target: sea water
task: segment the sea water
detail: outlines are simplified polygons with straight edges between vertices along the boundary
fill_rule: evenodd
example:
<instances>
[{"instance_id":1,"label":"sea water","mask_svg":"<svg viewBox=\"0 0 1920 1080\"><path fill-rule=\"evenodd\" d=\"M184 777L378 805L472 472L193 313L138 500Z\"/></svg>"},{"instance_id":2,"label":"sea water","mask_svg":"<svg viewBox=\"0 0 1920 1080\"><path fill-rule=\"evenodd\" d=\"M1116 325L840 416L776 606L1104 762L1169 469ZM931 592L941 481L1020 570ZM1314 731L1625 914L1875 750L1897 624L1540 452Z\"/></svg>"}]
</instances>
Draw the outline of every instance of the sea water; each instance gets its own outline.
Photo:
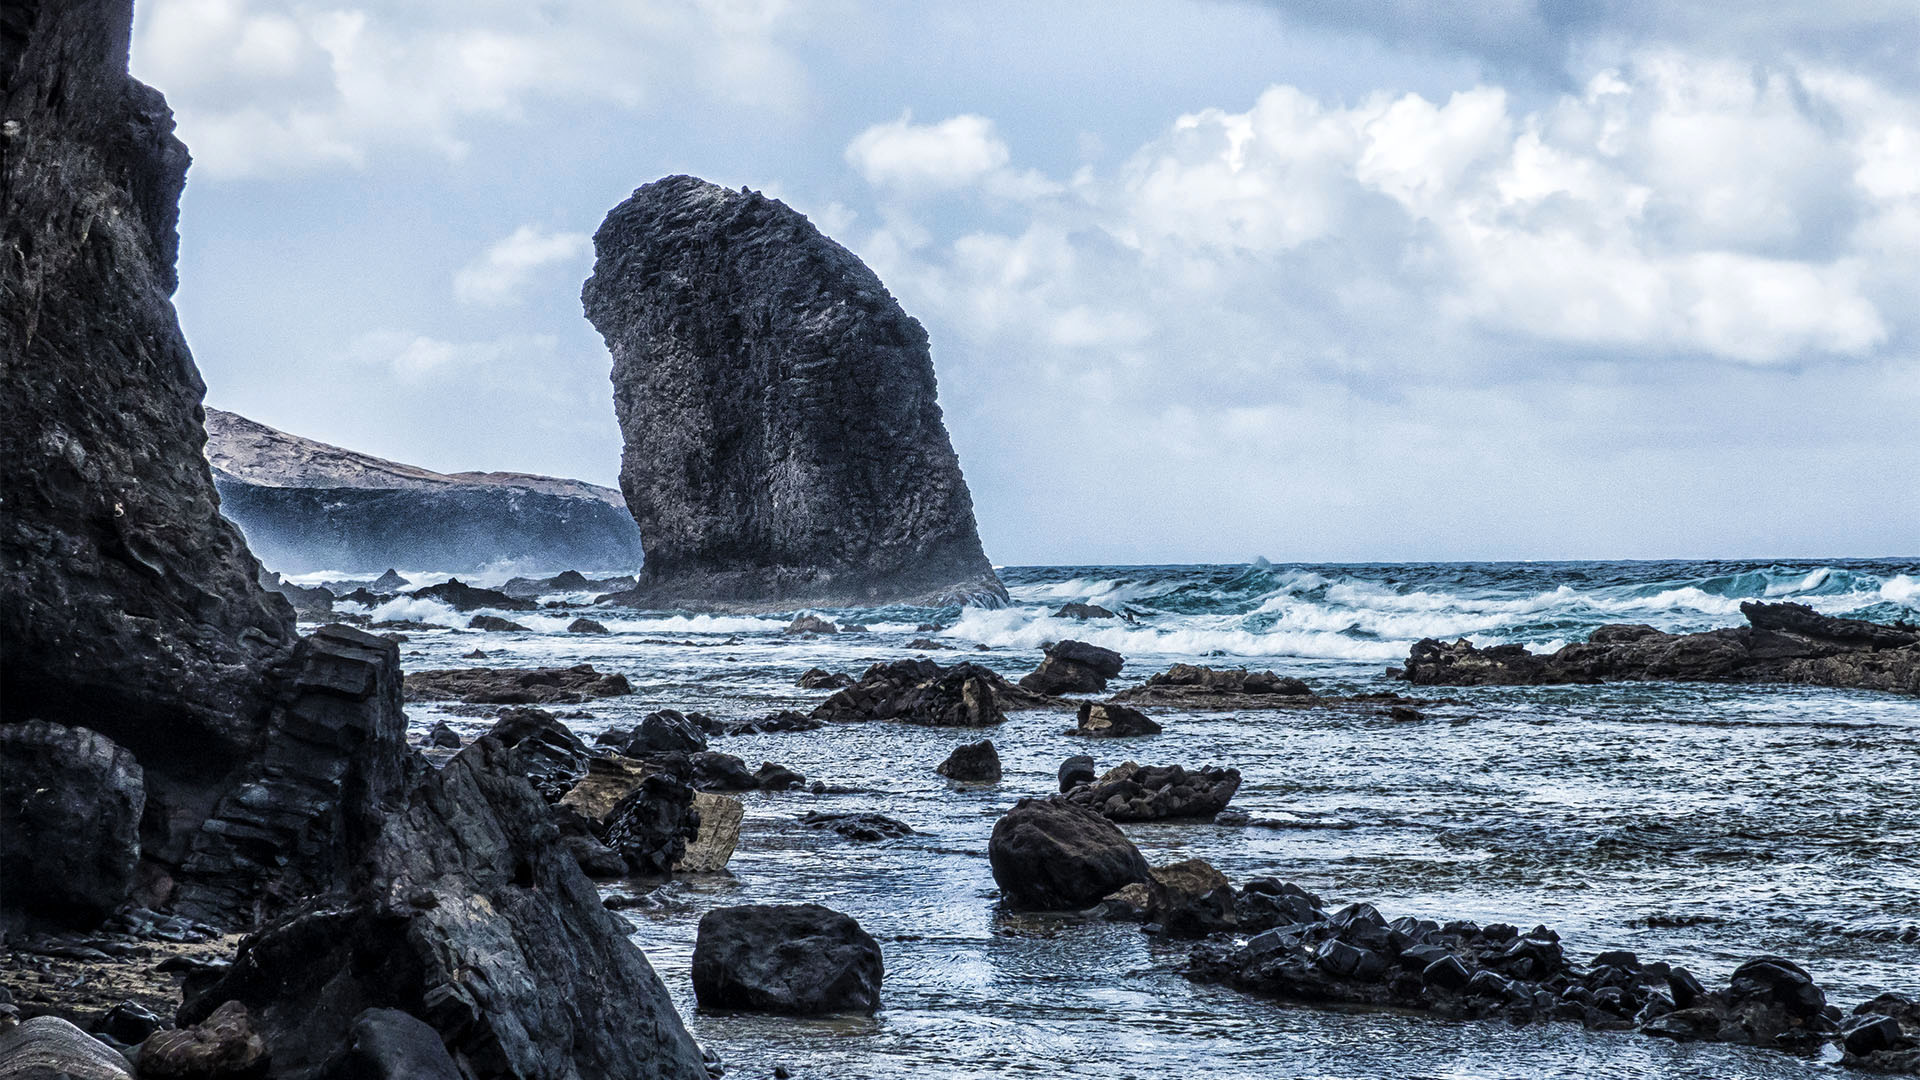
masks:
<instances>
[{"instance_id":1,"label":"sea water","mask_svg":"<svg viewBox=\"0 0 1920 1080\"><path fill-rule=\"evenodd\" d=\"M794 678L812 666L847 672L910 655L979 662L1013 678L1033 669L1042 643L1070 636L1121 651L1128 659L1117 690L1178 662L1270 668L1336 694L1394 690L1434 699L1417 722L1354 709L1216 713L1151 710L1167 730L1153 738L1091 743L1064 736L1071 714L1027 711L984 733L889 724L834 725L815 732L713 739L713 750L787 765L854 794L752 793L730 874L678 881L659 892L660 907L622 913L700 1040L741 1076L766 1077L780 1063L802 1077L950 1077L992 1074L1109 1077L1785 1077L1842 1074L1832 1059L1585 1030L1290 1007L1180 977L1189 944L1153 938L1134 926L1000 912L985 850L993 821L1020 796L1052 793L1063 757L1237 767L1245 778L1234 804L1268 825L1130 824L1125 829L1153 863L1203 857L1237 881L1270 874L1321 894L1330 906L1365 899L1387 913L1554 927L1575 960L1618 947L1690 967L1713 987L1746 958L1772 952L1804 965L1844 1009L1886 989L1920 994L1920 701L1896 695L1795 686L1632 683L1602 686L1410 688L1383 673L1423 636L1554 649L1610 622L1688 631L1739 624L1742 600L1793 600L1827 613L1887 621L1920 619L1920 559L1792 562L1617 562L1004 568L1013 604L1003 609L812 609L866 631L797 639L781 633L793 613L762 617L595 609L607 637L565 633L576 612L509 613L528 633L412 630L403 649L408 667L592 665L630 679L634 695L590 703L569 725L585 738L667 706L731 719L814 705L826 692L797 690ZM885 952L884 1007L876 1017L801 1020L699 1012L687 977L698 917L714 905L819 902L857 917ZM914 826L913 837L864 845L798 823L808 810L879 811ZM955 744L992 737L1006 772L999 786L957 787L932 772ZM403 598L370 614L463 628L470 615ZM446 706L410 705L416 735L440 719L471 737L490 722ZM1065 602L1102 604L1127 618L1081 622L1052 615ZM925 636L949 648L917 655L906 643Z\"/></svg>"}]
</instances>

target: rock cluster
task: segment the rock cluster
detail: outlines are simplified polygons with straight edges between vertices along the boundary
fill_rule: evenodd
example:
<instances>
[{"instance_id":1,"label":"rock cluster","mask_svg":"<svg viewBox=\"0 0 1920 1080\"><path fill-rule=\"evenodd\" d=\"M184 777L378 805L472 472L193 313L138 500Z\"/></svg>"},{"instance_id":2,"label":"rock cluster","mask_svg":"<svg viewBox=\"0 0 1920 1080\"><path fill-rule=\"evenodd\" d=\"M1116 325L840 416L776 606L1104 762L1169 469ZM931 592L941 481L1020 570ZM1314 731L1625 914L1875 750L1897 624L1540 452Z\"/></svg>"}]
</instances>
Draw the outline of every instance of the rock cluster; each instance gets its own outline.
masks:
<instances>
[{"instance_id":1,"label":"rock cluster","mask_svg":"<svg viewBox=\"0 0 1920 1080\"><path fill-rule=\"evenodd\" d=\"M1075 786L1063 796L1070 802L1090 808L1115 821L1136 821L1210 817L1225 809L1242 782L1238 769L1207 767L1190 771L1179 765L1143 767L1129 760L1091 783Z\"/></svg>"},{"instance_id":2,"label":"rock cluster","mask_svg":"<svg viewBox=\"0 0 1920 1080\"><path fill-rule=\"evenodd\" d=\"M633 690L624 675L614 673L603 674L585 663L565 668L512 669L478 668L434 669L408 672L405 677L406 698L413 701L453 700L479 704L510 705L580 704L589 700L630 694Z\"/></svg>"},{"instance_id":3,"label":"rock cluster","mask_svg":"<svg viewBox=\"0 0 1920 1080\"><path fill-rule=\"evenodd\" d=\"M590 579L576 570L567 570L547 579L534 579L523 577L512 578L502 585L498 591L514 597L531 600L541 596L559 593L583 593L606 594L631 590L637 583L637 579L630 576L596 579ZM601 488L618 503L622 514L630 519L624 512L624 503L620 501L619 492ZM380 592L379 582L371 587Z\"/></svg>"},{"instance_id":4,"label":"rock cluster","mask_svg":"<svg viewBox=\"0 0 1920 1080\"><path fill-rule=\"evenodd\" d=\"M1253 672L1243 668L1219 669L1196 665L1176 664L1167 671L1155 674L1139 685L1114 695L1111 701L1136 705L1159 705L1185 709L1253 709L1286 707L1312 701L1309 685L1296 678L1281 676L1271 671Z\"/></svg>"},{"instance_id":5,"label":"rock cluster","mask_svg":"<svg viewBox=\"0 0 1920 1080\"><path fill-rule=\"evenodd\" d=\"M707 1007L785 1014L814 1014L838 1012L874 1013L880 1007L884 965L879 945L852 918L818 904L756 905L719 908L705 914L699 924L692 962L692 979L697 1001Z\"/></svg>"},{"instance_id":6,"label":"rock cluster","mask_svg":"<svg viewBox=\"0 0 1920 1080\"><path fill-rule=\"evenodd\" d=\"M745 190L735 192L690 176L671 176L640 188L610 213L595 235L596 264L582 294L584 309L612 352L615 408L626 441L620 484L647 548L638 594L647 604L733 602L774 606L791 599L865 606L892 601L1005 603L1007 597L981 547L967 489L941 419L926 334L860 261L783 203Z\"/></svg>"},{"instance_id":7,"label":"rock cluster","mask_svg":"<svg viewBox=\"0 0 1920 1080\"><path fill-rule=\"evenodd\" d=\"M1036 670L1018 681L1021 687L1039 694L1092 693L1104 691L1108 680L1118 675L1124 664L1124 658L1118 652L1074 640L1064 640L1046 645L1043 649L1045 658Z\"/></svg>"},{"instance_id":8,"label":"rock cluster","mask_svg":"<svg viewBox=\"0 0 1920 1080\"><path fill-rule=\"evenodd\" d=\"M1594 630L1588 642L1569 645L1550 655L1534 654L1519 644L1478 648L1464 639L1449 644L1426 638L1414 645L1404 668L1392 670L1416 685L1533 685L1638 680L1747 682L1780 681L1920 694L1920 628L1825 616L1801 604L1745 602L1740 606L1750 625L1689 634L1669 634L1644 625L1607 625Z\"/></svg>"},{"instance_id":9,"label":"rock cluster","mask_svg":"<svg viewBox=\"0 0 1920 1080\"><path fill-rule=\"evenodd\" d=\"M811 716L822 721L847 722L887 720L943 726L982 727L1001 723L1007 710L1048 706L1049 700L1013 685L992 670L966 661L946 667L928 659L915 658L872 665L855 684L832 695L814 709Z\"/></svg>"}]
</instances>

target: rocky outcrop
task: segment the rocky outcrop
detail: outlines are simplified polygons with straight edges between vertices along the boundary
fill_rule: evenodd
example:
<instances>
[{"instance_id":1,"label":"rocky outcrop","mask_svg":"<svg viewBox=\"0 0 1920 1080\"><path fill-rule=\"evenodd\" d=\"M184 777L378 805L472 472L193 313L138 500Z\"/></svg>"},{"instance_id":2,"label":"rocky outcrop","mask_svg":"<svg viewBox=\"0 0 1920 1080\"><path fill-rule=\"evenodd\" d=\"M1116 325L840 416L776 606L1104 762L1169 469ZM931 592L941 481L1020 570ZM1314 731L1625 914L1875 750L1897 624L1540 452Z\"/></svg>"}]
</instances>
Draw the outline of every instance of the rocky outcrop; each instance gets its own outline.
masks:
<instances>
[{"instance_id":1,"label":"rocky outcrop","mask_svg":"<svg viewBox=\"0 0 1920 1080\"><path fill-rule=\"evenodd\" d=\"M1115 821L1137 821L1211 817L1225 809L1241 783L1239 770L1208 767L1190 771L1181 766L1141 766L1128 760L1090 784L1076 786L1065 794L1065 800L1088 807Z\"/></svg>"},{"instance_id":2,"label":"rocky outcrop","mask_svg":"<svg viewBox=\"0 0 1920 1080\"><path fill-rule=\"evenodd\" d=\"M727 603L792 608L797 600L862 606L896 601L1005 603L1006 595L980 545L969 494L942 421L926 334L862 262L780 201L675 175L642 187L610 213L595 235L596 265L581 294L586 313L612 351L615 407L626 440L620 484L646 543L646 560L632 604Z\"/></svg>"},{"instance_id":3,"label":"rocky outcrop","mask_svg":"<svg viewBox=\"0 0 1920 1080\"><path fill-rule=\"evenodd\" d=\"M291 435L231 413L207 409L206 449L225 515L241 528L255 554L280 572L301 573L327 569L370 573L396 564L463 570L506 561L628 572L642 562L640 533L617 491L577 481L515 473L437 473Z\"/></svg>"},{"instance_id":4,"label":"rocky outcrop","mask_svg":"<svg viewBox=\"0 0 1920 1080\"><path fill-rule=\"evenodd\" d=\"M1209 710L1279 708L1316 702L1307 684L1296 678L1281 676L1271 671L1253 672L1244 668L1218 669L1197 665L1177 664L1168 670L1151 676L1142 684L1114 695L1111 701L1131 705L1158 705L1184 709Z\"/></svg>"},{"instance_id":5,"label":"rocky outcrop","mask_svg":"<svg viewBox=\"0 0 1920 1080\"><path fill-rule=\"evenodd\" d=\"M587 593L602 594L631 590L637 583L635 578L628 576L600 579L590 579L576 570L568 570L546 579L518 577L508 580L498 590L511 596L528 599L560 593ZM608 494L618 497L618 493L609 490Z\"/></svg>"},{"instance_id":6,"label":"rocky outcrop","mask_svg":"<svg viewBox=\"0 0 1920 1080\"><path fill-rule=\"evenodd\" d=\"M470 586L454 577L445 582L415 590L409 596L437 601L462 612L484 609L516 611L535 611L540 606L532 601L512 597L500 591Z\"/></svg>"},{"instance_id":7,"label":"rocky outcrop","mask_svg":"<svg viewBox=\"0 0 1920 1080\"><path fill-rule=\"evenodd\" d=\"M38 721L0 725L0 878L10 903L29 914L81 926L97 925L129 896L140 854L139 824L146 800L143 772L131 753L96 732Z\"/></svg>"},{"instance_id":8,"label":"rocky outcrop","mask_svg":"<svg viewBox=\"0 0 1920 1080\"><path fill-rule=\"evenodd\" d=\"M705 1007L798 1015L843 1012L873 1013L880 1007L884 970L883 957L877 943L852 918L817 904L755 905L713 909L700 919L692 963L692 980L697 1000Z\"/></svg>"},{"instance_id":9,"label":"rocky outcrop","mask_svg":"<svg viewBox=\"0 0 1920 1080\"><path fill-rule=\"evenodd\" d=\"M7 722L34 719L96 731L135 754L145 773L149 807L144 849L152 859L176 859L228 773L241 764L262 729L272 690L266 673L286 657L294 641L292 610L258 583L259 566L220 509L202 447L201 383L169 299L175 285L177 205L189 159L161 94L127 76L131 18L129 0L8 3L0 87L0 201L0 488L0 714Z\"/></svg>"},{"instance_id":10,"label":"rocky outcrop","mask_svg":"<svg viewBox=\"0 0 1920 1080\"><path fill-rule=\"evenodd\" d=\"M991 740L982 740L978 742L958 746L935 768L938 774L954 781L968 783L998 783L1002 778L1002 766L998 753Z\"/></svg>"},{"instance_id":11,"label":"rocky outcrop","mask_svg":"<svg viewBox=\"0 0 1920 1080\"><path fill-rule=\"evenodd\" d=\"M1103 703L1083 701L1078 709L1076 726L1068 733L1088 737L1130 737L1160 733L1163 727L1138 710L1112 702Z\"/></svg>"},{"instance_id":12,"label":"rocky outcrop","mask_svg":"<svg viewBox=\"0 0 1920 1080\"><path fill-rule=\"evenodd\" d=\"M1127 884L1148 881L1148 867L1140 852L1110 820L1087 808L1056 797L1047 799L1022 799L995 824L989 840L989 864L1006 906L1023 910L1078 910L1088 908Z\"/></svg>"},{"instance_id":13,"label":"rocky outcrop","mask_svg":"<svg viewBox=\"0 0 1920 1080\"><path fill-rule=\"evenodd\" d=\"M926 659L909 659L872 665L854 685L834 693L812 711L812 718L829 722L853 722L888 720L943 726L980 727L1001 723L1007 710L1052 707L1056 702L1011 684L996 672L966 661L947 667Z\"/></svg>"},{"instance_id":14,"label":"rocky outcrop","mask_svg":"<svg viewBox=\"0 0 1920 1080\"><path fill-rule=\"evenodd\" d=\"M1464 639L1449 644L1426 638L1413 646L1404 669L1392 669L1415 685L1537 685L1649 680L1800 683L1920 694L1920 628L1825 616L1801 604L1745 602L1740 606L1750 625L1689 634L1669 634L1645 625L1607 625L1593 631L1588 642L1569 645L1551 654L1534 654L1519 644L1479 648Z\"/></svg>"},{"instance_id":15,"label":"rocky outcrop","mask_svg":"<svg viewBox=\"0 0 1920 1080\"><path fill-rule=\"evenodd\" d=\"M632 690L626 677L618 673L599 673L588 663L565 668L503 669L479 668L437 669L409 672L405 678L406 698L419 701L452 700L481 704L520 705L578 704L594 699L630 694Z\"/></svg>"},{"instance_id":16,"label":"rocky outcrop","mask_svg":"<svg viewBox=\"0 0 1920 1080\"><path fill-rule=\"evenodd\" d=\"M1124 658L1117 652L1075 640L1065 640L1044 646L1044 659L1036 670L1019 680L1019 686L1036 693L1047 695L1070 693L1095 693L1105 690L1108 680L1118 675L1124 664Z\"/></svg>"}]
</instances>

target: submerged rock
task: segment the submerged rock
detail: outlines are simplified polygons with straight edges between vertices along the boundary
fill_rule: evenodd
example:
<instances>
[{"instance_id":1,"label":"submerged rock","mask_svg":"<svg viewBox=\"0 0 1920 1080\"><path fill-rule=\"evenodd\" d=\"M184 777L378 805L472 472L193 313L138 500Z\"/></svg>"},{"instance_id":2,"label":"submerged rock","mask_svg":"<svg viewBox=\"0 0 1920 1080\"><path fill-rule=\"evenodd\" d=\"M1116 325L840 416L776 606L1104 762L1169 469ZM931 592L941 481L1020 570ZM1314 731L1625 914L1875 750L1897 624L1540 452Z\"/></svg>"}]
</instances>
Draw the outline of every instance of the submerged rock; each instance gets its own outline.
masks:
<instances>
[{"instance_id":1,"label":"submerged rock","mask_svg":"<svg viewBox=\"0 0 1920 1080\"><path fill-rule=\"evenodd\" d=\"M528 628L521 624L501 617L489 615L476 615L469 620L468 629L491 632L527 632Z\"/></svg>"},{"instance_id":2,"label":"submerged rock","mask_svg":"<svg viewBox=\"0 0 1920 1080\"><path fill-rule=\"evenodd\" d=\"M596 265L582 292L584 310L613 353L616 410L626 440L621 485L647 546L637 594L651 603L732 601L773 605L800 599L864 606L896 601L1007 601L979 542L969 495L941 419L926 335L859 260L781 202L680 175L643 186L610 213L595 235Z\"/></svg>"},{"instance_id":3,"label":"submerged rock","mask_svg":"<svg viewBox=\"0 0 1920 1080\"><path fill-rule=\"evenodd\" d=\"M97 732L34 720L0 725L0 881L8 895L8 906L79 927L97 925L129 896L140 854L139 825L146 801L144 773L131 753Z\"/></svg>"},{"instance_id":4,"label":"submerged rock","mask_svg":"<svg viewBox=\"0 0 1920 1080\"><path fill-rule=\"evenodd\" d=\"M811 828L829 830L851 840L870 843L913 835L916 831L905 823L880 814L868 812L829 812L813 811L801 816L800 821Z\"/></svg>"},{"instance_id":5,"label":"submerged rock","mask_svg":"<svg viewBox=\"0 0 1920 1080\"><path fill-rule=\"evenodd\" d=\"M1106 619L1121 618L1118 614L1101 606L1078 602L1070 602L1063 605L1051 614L1056 618L1070 618L1083 621L1094 619Z\"/></svg>"},{"instance_id":6,"label":"submerged rock","mask_svg":"<svg viewBox=\"0 0 1920 1080\"><path fill-rule=\"evenodd\" d=\"M989 842L989 859L993 875L1007 907L1028 910L1078 910L1088 908L1127 884L1148 881L1148 866L1138 850L1112 822L1085 807L1058 798L1021 800L995 824Z\"/></svg>"},{"instance_id":7,"label":"submerged rock","mask_svg":"<svg viewBox=\"0 0 1920 1080\"><path fill-rule=\"evenodd\" d=\"M804 614L796 617L782 632L790 635L809 634L837 634L841 628L829 620L811 614Z\"/></svg>"},{"instance_id":8,"label":"submerged rock","mask_svg":"<svg viewBox=\"0 0 1920 1080\"><path fill-rule=\"evenodd\" d=\"M817 904L755 905L713 909L700 919L692 963L692 983L701 1006L795 1015L846 1012L873 1013L880 1007L884 965L879 945L852 918Z\"/></svg>"},{"instance_id":9,"label":"submerged rock","mask_svg":"<svg viewBox=\"0 0 1920 1080\"><path fill-rule=\"evenodd\" d=\"M436 669L408 672L405 677L406 698L419 701L454 700L479 704L524 705L579 704L593 699L627 695L633 691L625 676L617 673L599 674L590 663L566 668L476 668Z\"/></svg>"},{"instance_id":10,"label":"submerged rock","mask_svg":"<svg viewBox=\"0 0 1920 1080\"><path fill-rule=\"evenodd\" d=\"M937 773L955 781L979 783L998 783L1002 777L1002 768L999 756L991 740L982 740L976 743L963 744L955 748L950 754L936 769Z\"/></svg>"},{"instance_id":11,"label":"submerged rock","mask_svg":"<svg viewBox=\"0 0 1920 1080\"><path fill-rule=\"evenodd\" d=\"M1191 771L1177 765L1142 767L1128 760L1091 784L1078 785L1062 797L1075 804L1086 806L1111 819L1121 821L1162 820L1172 818L1206 818L1224 810L1241 783L1239 770L1208 767Z\"/></svg>"},{"instance_id":12,"label":"submerged rock","mask_svg":"<svg viewBox=\"0 0 1920 1080\"><path fill-rule=\"evenodd\" d=\"M1074 640L1065 640L1049 644L1044 648L1045 658L1036 670L1018 681L1021 687L1039 694L1090 693L1104 691L1108 679L1118 676L1125 659L1117 652Z\"/></svg>"},{"instance_id":13,"label":"submerged rock","mask_svg":"<svg viewBox=\"0 0 1920 1080\"><path fill-rule=\"evenodd\" d=\"M608 635L612 632L602 623L582 617L576 619L568 625L566 632L576 634L601 635Z\"/></svg>"}]
</instances>

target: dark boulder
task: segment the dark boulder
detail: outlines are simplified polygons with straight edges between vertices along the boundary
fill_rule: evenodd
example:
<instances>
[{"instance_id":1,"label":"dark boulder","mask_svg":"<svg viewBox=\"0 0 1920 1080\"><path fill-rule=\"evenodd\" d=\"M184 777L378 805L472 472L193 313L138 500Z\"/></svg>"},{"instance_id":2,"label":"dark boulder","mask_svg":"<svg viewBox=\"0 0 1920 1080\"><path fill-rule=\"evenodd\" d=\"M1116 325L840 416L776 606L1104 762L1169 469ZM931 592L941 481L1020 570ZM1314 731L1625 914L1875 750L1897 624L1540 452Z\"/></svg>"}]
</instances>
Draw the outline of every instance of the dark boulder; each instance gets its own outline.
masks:
<instances>
[{"instance_id":1,"label":"dark boulder","mask_svg":"<svg viewBox=\"0 0 1920 1080\"><path fill-rule=\"evenodd\" d=\"M823 618L809 613L798 616L782 631L788 635L815 634L837 634L840 629L835 623Z\"/></svg>"},{"instance_id":2,"label":"dark boulder","mask_svg":"<svg viewBox=\"0 0 1920 1080\"><path fill-rule=\"evenodd\" d=\"M462 1080L461 1073L447 1052L439 1034L432 1027L401 1010L389 1008L372 1008L362 1011L350 1025L344 1042L327 1062L315 1080Z\"/></svg>"},{"instance_id":3,"label":"dark boulder","mask_svg":"<svg viewBox=\"0 0 1920 1080\"><path fill-rule=\"evenodd\" d=\"M855 681L852 677L843 673L833 673L817 667L804 672L796 682L796 686L806 689L838 689L854 685Z\"/></svg>"},{"instance_id":4,"label":"dark boulder","mask_svg":"<svg viewBox=\"0 0 1920 1080\"><path fill-rule=\"evenodd\" d=\"M411 671L405 675L406 698L419 701L454 700L478 704L522 705L580 704L589 700L629 694L633 691L624 674L596 672L591 663L565 668L466 668Z\"/></svg>"},{"instance_id":5,"label":"dark boulder","mask_svg":"<svg viewBox=\"0 0 1920 1080\"><path fill-rule=\"evenodd\" d=\"M888 720L941 726L982 727L997 725L1004 720L1003 697L1024 694L989 669L965 661L947 668L930 660L914 659L872 665L855 685L836 692L812 711L813 718L833 722Z\"/></svg>"},{"instance_id":6,"label":"dark boulder","mask_svg":"<svg viewBox=\"0 0 1920 1080\"><path fill-rule=\"evenodd\" d=\"M486 734L512 750L511 758L517 769L548 802L558 802L587 772L592 751L552 714L537 708L520 707L501 710L494 725Z\"/></svg>"},{"instance_id":7,"label":"dark boulder","mask_svg":"<svg viewBox=\"0 0 1920 1080\"><path fill-rule=\"evenodd\" d=\"M649 713L636 728L622 752L631 757L641 757L655 753L672 753L691 754L706 750L709 742L700 727L679 711L669 709Z\"/></svg>"},{"instance_id":8,"label":"dark boulder","mask_svg":"<svg viewBox=\"0 0 1920 1080\"><path fill-rule=\"evenodd\" d=\"M1060 790L1063 794L1080 785L1093 783L1098 777L1093 757L1082 755L1077 755L1065 759L1057 771Z\"/></svg>"},{"instance_id":9,"label":"dark boulder","mask_svg":"<svg viewBox=\"0 0 1920 1080\"><path fill-rule=\"evenodd\" d=\"M1090 810L1057 797L1049 799L1022 799L995 824L989 842L989 857L993 875L1007 907L1029 910L1081 910L1092 906L1125 885L1148 880L1148 866L1137 848L1109 820Z\"/></svg>"},{"instance_id":10,"label":"dark boulder","mask_svg":"<svg viewBox=\"0 0 1920 1080\"><path fill-rule=\"evenodd\" d=\"M694 792L688 784L670 773L660 772L647 774L636 787L615 804L605 818L604 844L623 858L632 874L665 875L686 855L687 846L699 832L699 814L694 808Z\"/></svg>"},{"instance_id":11,"label":"dark boulder","mask_svg":"<svg viewBox=\"0 0 1920 1080\"><path fill-rule=\"evenodd\" d=\"M1084 701L1079 705L1076 728L1070 730L1070 734L1091 737L1130 737L1160 733L1163 729L1160 725L1138 710L1121 704Z\"/></svg>"},{"instance_id":12,"label":"dark boulder","mask_svg":"<svg viewBox=\"0 0 1920 1080\"><path fill-rule=\"evenodd\" d=\"M620 484L646 542L639 594L655 606L676 599L770 604L801 599L867 606L892 601L1006 603L1006 595L981 547L967 489L941 419L926 334L861 262L780 201L675 175L642 187L610 213L595 235L596 265L581 294L586 313L612 351L616 411L626 440Z\"/></svg>"},{"instance_id":13,"label":"dark boulder","mask_svg":"<svg viewBox=\"0 0 1920 1080\"><path fill-rule=\"evenodd\" d=\"M428 744L436 748L457 750L463 745L463 741L457 732L443 721L435 723L428 733L426 740Z\"/></svg>"},{"instance_id":14,"label":"dark boulder","mask_svg":"<svg viewBox=\"0 0 1920 1080\"><path fill-rule=\"evenodd\" d=\"M0 725L0 883L5 906L77 926L97 925L129 896L140 854L139 825L146 801L144 774L131 753L97 732L34 720Z\"/></svg>"},{"instance_id":15,"label":"dark boulder","mask_svg":"<svg viewBox=\"0 0 1920 1080\"><path fill-rule=\"evenodd\" d=\"M460 611L470 611L483 608L513 611L534 611L540 608L536 603L511 596L499 591L466 585L456 577L445 582L416 590L408 595L416 598L434 600Z\"/></svg>"},{"instance_id":16,"label":"dark boulder","mask_svg":"<svg viewBox=\"0 0 1920 1080\"><path fill-rule=\"evenodd\" d=\"M709 912L700 920L692 963L692 980L697 1000L705 1007L800 1015L840 1012L874 1013L880 1007L884 965L879 945L852 918L816 904L796 905L759 905L719 908Z\"/></svg>"},{"instance_id":17,"label":"dark boulder","mask_svg":"<svg viewBox=\"0 0 1920 1080\"><path fill-rule=\"evenodd\" d=\"M1051 614L1056 618L1070 618L1083 621L1093 619L1110 619L1119 617L1116 613L1101 606L1078 602L1070 602L1063 605Z\"/></svg>"},{"instance_id":18,"label":"dark boulder","mask_svg":"<svg viewBox=\"0 0 1920 1080\"><path fill-rule=\"evenodd\" d=\"M805 785L806 779L804 775L788 767L770 762L764 762L754 774L755 785L763 791L785 791Z\"/></svg>"},{"instance_id":19,"label":"dark boulder","mask_svg":"<svg viewBox=\"0 0 1920 1080\"><path fill-rule=\"evenodd\" d=\"M1151 868L1147 884L1149 895L1146 918L1170 936L1197 937L1237 927L1235 894L1228 879L1210 864L1201 859L1190 859L1164 866Z\"/></svg>"},{"instance_id":20,"label":"dark boulder","mask_svg":"<svg viewBox=\"0 0 1920 1080\"><path fill-rule=\"evenodd\" d=\"M990 739L975 743L963 744L955 748L945 760L936 767L937 773L955 781L981 783L998 783L1002 777L1002 769L999 755Z\"/></svg>"},{"instance_id":21,"label":"dark boulder","mask_svg":"<svg viewBox=\"0 0 1920 1080\"><path fill-rule=\"evenodd\" d=\"M903 822L876 813L866 812L833 812L811 811L800 818L801 823L815 829L825 829L853 841L871 843L913 835L916 831Z\"/></svg>"},{"instance_id":22,"label":"dark boulder","mask_svg":"<svg viewBox=\"0 0 1920 1080\"><path fill-rule=\"evenodd\" d=\"M1043 650L1045 657L1036 670L1019 680L1020 687L1039 694L1090 693L1104 691L1108 679L1117 676L1124 664L1124 658L1117 652L1074 640L1066 640L1046 645Z\"/></svg>"},{"instance_id":23,"label":"dark boulder","mask_svg":"<svg viewBox=\"0 0 1920 1080\"><path fill-rule=\"evenodd\" d=\"M1090 784L1076 787L1062 797L1078 805L1084 805L1115 821L1136 821L1210 817L1225 809L1242 781L1238 770L1209 767L1191 771L1179 766L1140 766L1130 760Z\"/></svg>"},{"instance_id":24,"label":"dark boulder","mask_svg":"<svg viewBox=\"0 0 1920 1080\"><path fill-rule=\"evenodd\" d=\"M528 632L528 627L503 617L482 614L474 616L469 620L468 628L473 630L493 632Z\"/></svg>"},{"instance_id":25,"label":"dark boulder","mask_svg":"<svg viewBox=\"0 0 1920 1080\"><path fill-rule=\"evenodd\" d=\"M582 617L576 619L568 625L567 632L575 634L602 635L608 635L612 632L602 623Z\"/></svg>"}]
</instances>

